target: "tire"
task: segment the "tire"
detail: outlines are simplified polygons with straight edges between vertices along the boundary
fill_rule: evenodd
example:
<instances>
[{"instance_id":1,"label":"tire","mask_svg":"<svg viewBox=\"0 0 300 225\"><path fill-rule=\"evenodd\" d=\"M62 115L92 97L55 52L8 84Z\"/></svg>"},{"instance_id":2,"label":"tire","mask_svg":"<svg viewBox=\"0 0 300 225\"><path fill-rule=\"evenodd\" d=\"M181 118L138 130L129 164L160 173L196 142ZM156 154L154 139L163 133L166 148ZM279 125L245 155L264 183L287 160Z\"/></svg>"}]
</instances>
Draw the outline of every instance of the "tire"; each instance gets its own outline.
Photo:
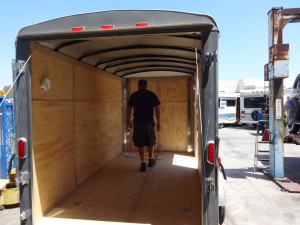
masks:
<instances>
[{"instance_id":1,"label":"tire","mask_svg":"<svg viewBox=\"0 0 300 225\"><path fill-rule=\"evenodd\" d=\"M298 118L299 120L299 115L300 113L298 103L293 99L291 99L286 102L284 107L287 112L287 117L286 117L289 133L293 134L297 133L299 129L299 125L295 124L295 122Z\"/></svg>"},{"instance_id":2,"label":"tire","mask_svg":"<svg viewBox=\"0 0 300 225\"><path fill-rule=\"evenodd\" d=\"M225 219L225 206L219 206L219 225L222 225Z\"/></svg>"},{"instance_id":3,"label":"tire","mask_svg":"<svg viewBox=\"0 0 300 225\"><path fill-rule=\"evenodd\" d=\"M258 121L258 112L259 111L256 110L252 111L251 116L251 117L254 121Z\"/></svg>"}]
</instances>

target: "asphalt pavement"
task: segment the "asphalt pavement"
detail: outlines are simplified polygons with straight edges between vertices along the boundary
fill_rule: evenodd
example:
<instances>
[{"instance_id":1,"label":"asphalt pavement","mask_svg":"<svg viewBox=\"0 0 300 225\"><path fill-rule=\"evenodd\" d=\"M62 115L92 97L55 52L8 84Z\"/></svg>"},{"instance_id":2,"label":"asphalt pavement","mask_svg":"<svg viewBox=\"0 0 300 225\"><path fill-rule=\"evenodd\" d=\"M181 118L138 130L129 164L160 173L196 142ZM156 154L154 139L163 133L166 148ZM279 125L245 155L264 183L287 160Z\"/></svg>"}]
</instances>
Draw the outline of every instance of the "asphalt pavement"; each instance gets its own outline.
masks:
<instances>
[{"instance_id":1,"label":"asphalt pavement","mask_svg":"<svg viewBox=\"0 0 300 225\"><path fill-rule=\"evenodd\" d=\"M269 224L276 225L300 225L300 193L291 193L283 191L275 182L260 171L254 172L254 159L256 130L246 126L241 127L227 127L219 129L220 141L220 155L226 171L227 179L224 183L225 189L226 219L223 225L265 225ZM285 144L284 147L284 176L289 178L295 182L300 182L300 146L293 144ZM259 163L259 169L268 169L268 162Z\"/></svg>"}]
</instances>

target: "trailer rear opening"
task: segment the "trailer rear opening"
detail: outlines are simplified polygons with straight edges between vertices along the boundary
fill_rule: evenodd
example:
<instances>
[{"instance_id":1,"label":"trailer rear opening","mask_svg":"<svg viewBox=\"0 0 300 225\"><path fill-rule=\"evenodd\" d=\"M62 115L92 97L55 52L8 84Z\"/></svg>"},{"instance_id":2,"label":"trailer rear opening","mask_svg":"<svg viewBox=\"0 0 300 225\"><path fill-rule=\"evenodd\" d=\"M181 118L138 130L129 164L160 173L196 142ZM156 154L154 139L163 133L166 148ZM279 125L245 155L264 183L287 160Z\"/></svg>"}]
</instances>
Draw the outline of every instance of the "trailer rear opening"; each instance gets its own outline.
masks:
<instances>
[{"instance_id":1,"label":"trailer rear opening","mask_svg":"<svg viewBox=\"0 0 300 225\"><path fill-rule=\"evenodd\" d=\"M218 224L218 180L215 160L218 156L218 149L210 148L217 139L217 50L218 31L211 16L168 11L150 10L141 11L137 10L120 10L71 16L50 21L28 27L20 31L17 44L17 60L27 60L30 54L30 63L15 90L20 118L18 126L17 139L24 138L28 156L19 158L19 174L27 170L32 178L28 183L20 186L22 220L24 224L116 224ZM149 88L157 94L161 102L161 130L157 135L157 165L153 168L149 168L146 173L140 173L138 154L131 141L131 131L125 124L126 103L129 96L137 87L137 81L142 78L147 80ZM135 153L136 157L125 157L125 152Z\"/></svg>"}]
</instances>

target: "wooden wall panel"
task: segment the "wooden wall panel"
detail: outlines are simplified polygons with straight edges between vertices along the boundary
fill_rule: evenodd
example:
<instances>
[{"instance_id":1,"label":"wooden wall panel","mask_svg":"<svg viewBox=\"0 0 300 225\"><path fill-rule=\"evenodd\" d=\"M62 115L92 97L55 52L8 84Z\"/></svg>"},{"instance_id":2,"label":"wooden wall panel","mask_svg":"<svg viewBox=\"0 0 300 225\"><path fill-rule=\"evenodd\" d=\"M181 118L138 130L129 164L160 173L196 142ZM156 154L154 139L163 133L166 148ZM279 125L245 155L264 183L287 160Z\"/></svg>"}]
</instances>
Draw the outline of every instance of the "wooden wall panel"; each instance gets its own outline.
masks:
<instances>
[{"instance_id":1,"label":"wooden wall panel","mask_svg":"<svg viewBox=\"0 0 300 225\"><path fill-rule=\"evenodd\" d=\"M123 138L122 121L122 104L118 103L110 104L112 103L88 102L76 102L75 118L76 134L76 157L77 177L78 183L82 182L113 158L117 155L122 152L122 142Z\"/></svg>"},{"instance_id":2,"label":"wooden wall panel","mask_svg":"<svg viewBox=\"0 0 300 225\"><path fill-rule=\"evenodd\" d=\"M172 78L170 79L160 80L159 83L159 92L160 100L163 102L186 102L187 100L187 78Z\"/></svg>"},{"instance_id":3,"label":"wooden wall panel","mask_svg":"<svg viewBox=\"0 0 300 225\"><path fill-rule=\"evenodd\" d=\"M32 57L30 63L31 70L32 94L32 99L39 100L73 100L73 60L65 56L52 51L44 47L38 45L32 44L31 47L31 51ZM44 96L42 92L40 83L42 78L48 78L51 82L51 86L50 90L46 91Z\"/></svg>"},{"instance_id":4,"label":"wooden wall panel","mask_svg":"<svg viewBox=\"0 0 300 225\"><path fill-rule=\"evenodd\" d=\"M92 101L117 102L121 102L122 98L122 79L112 75L107 74L106 72L100 71L94 68L82 64L75 67L75 99L79 101Z\"/></svg>"},{"instance_id":5,"label":"wooden wall panel","mask_svg":"<svg viewBox=\"0 0 300 225\"><path fill-rule=\"evenodd\" d=\"M156 93L161 102L161 131L157 133L157 143L162 145L163 150L174 151L187 151L188 139L187 132L188 134L188 122L187 118L188 110L188 78L146 78L148 85L148 89ZM137 83L139 79L130 79L129 84L129 94L137 90ZM130 143L131 149L135 149L135 148L132 142L132 129L131 131L130 140L128 140Z\"/></svg>"},{"instance_id":6,"label":"wooden wall panel","mask_svg":"<svg viewBox=\"0 0 300 225\"><path fill-rule=\"evenodd\" d=\"M182 151L187 151L187 102L175 103L170 103L164 102L161 106L161 131L157 133L158 139L158 144L162 145L163 150Z\"/></svg>"},{"instance_id":7,"label":"wooden wall panel","mask_svg":"<svg viewBox=\"0 0 300 225\"><path fill-rule=\"evenodd\" d=\"M75 172L74 135L73 113L74 107L72 102L54 101L32 101L32 120L33 158L35 167L34 194L34 204L35 212L42 212L44 213L56 204L58 200L62 198L75 187Z\"/></svg>"},{"instance_id":8,"label":"wooden wall panel","mask_svg":"<svg viewBox=\"0 0 300 225\"><path fill-rule=\"evenodd\" d=\"M34 173L34 216L35 220L42 216L68 193L75 188L78 183L82 182L122 151L123 138L122 103L122 79L111 75L41 46L31 44L32 59L31 60L32 94L33 103L32 108L33 118L32 123L33 129ZM51 80L51 89L45 92L45 96L41 95L40 81L43 76Z\"/></svg>"}]
</instances>

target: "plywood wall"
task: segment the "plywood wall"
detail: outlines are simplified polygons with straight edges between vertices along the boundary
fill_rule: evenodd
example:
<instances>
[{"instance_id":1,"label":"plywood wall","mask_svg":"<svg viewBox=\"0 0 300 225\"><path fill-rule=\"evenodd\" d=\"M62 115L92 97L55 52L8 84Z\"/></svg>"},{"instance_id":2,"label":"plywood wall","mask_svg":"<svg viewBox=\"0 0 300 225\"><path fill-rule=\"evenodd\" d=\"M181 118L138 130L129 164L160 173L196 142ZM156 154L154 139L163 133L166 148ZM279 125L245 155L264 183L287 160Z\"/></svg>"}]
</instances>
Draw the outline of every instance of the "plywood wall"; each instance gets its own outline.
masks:
<instances>
[{"instance_id":1,"label":"plywood wall","mask_svg":"<svg viewBox=\"0 0 300 225\"><path fill-rule=\"evenodd\" d=\"M163 150L172 151L187 151L188 139L188 78L153 78L149 79L146 79L148 83L148 89L156 93L159 98L161 102L161 131L157 133L157 143L162 145ZM137 85L138 79L131 79L129 85L130 94L137 90ZM134 149L132 142L131 144L132 148Z\"/></svg>"},{"instance_id":2,"label":"plywood wall","mask_svg":"<svg viewBox=\"0 0 300 225\"><path fill-rule=\"evenodd\" d=\"M75 189L77 185L85 180L122 151L122 140L123 136L122 123L122 80L72 59L52 51L44 47L32 44L31 49L32 58L31 62L32 94L32 134L34 169L34 218L38 219L69 193ZM40 82L42 78L48 78L51 82L51 88L47 91L41 90Z\"/></svg>"}]
</instances>

